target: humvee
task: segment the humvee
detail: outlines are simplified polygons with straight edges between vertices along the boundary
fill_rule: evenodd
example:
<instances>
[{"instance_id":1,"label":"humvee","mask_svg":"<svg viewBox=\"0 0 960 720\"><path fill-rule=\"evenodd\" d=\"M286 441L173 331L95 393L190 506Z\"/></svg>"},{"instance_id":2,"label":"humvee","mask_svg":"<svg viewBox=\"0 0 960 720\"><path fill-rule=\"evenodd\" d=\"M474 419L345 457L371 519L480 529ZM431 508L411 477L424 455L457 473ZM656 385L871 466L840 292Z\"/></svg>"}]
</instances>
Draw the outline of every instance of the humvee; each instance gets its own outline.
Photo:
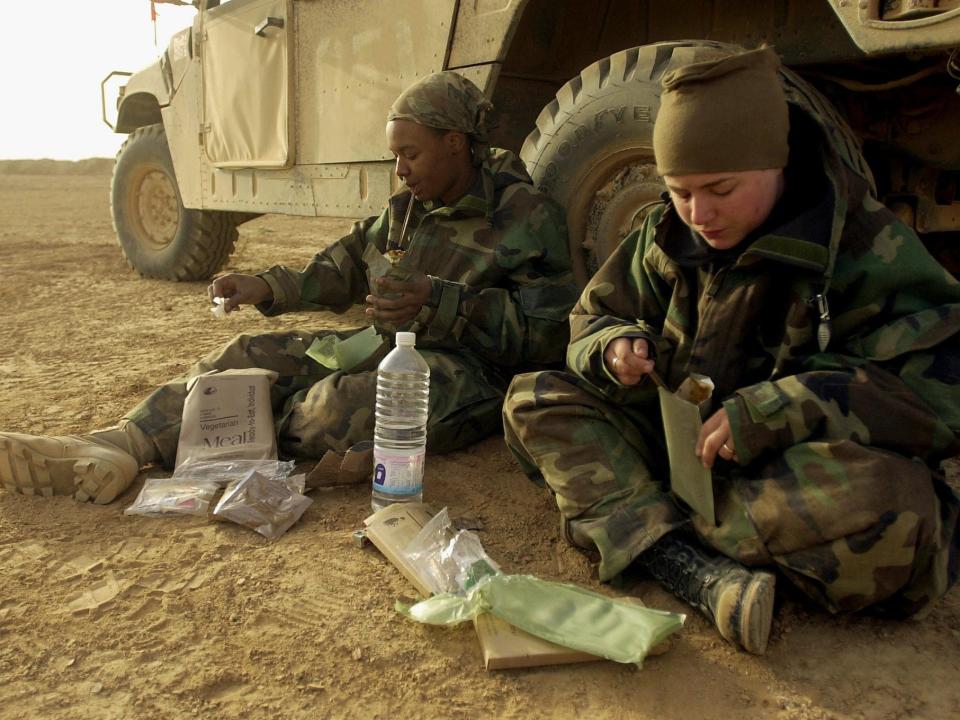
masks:
<instances>
[{"instance_id":1,"label":"humvee","mask_svg":"<svg viewBox=\"0 0 960 720\"><path fill-rule=\"evenodd\" d=\"M536 184L567 208L576 274L581 284L662 191L652 159L651 133L658 106L658 82L664 72L726 42L752 47L769 42L782 55L793 83L816 103L835 108L845 120L874 175L878 196L928 240L956 253L949 236L960 228L960 96L960 0L593 0L352 0L193 0L198 9L193 24L174 35L156 63L132 75L119 92L114 130L128 135L117 156L111 191L114 226L128 264L145 276L181 280L206 279L227 261L242 223L263 213L355 217L377 214L399 184L384 138L385 112L397 95L418 78L441 69L454 69L478 83L500 112L494 144L520 152Z\"/></svg>"}]
</instances>

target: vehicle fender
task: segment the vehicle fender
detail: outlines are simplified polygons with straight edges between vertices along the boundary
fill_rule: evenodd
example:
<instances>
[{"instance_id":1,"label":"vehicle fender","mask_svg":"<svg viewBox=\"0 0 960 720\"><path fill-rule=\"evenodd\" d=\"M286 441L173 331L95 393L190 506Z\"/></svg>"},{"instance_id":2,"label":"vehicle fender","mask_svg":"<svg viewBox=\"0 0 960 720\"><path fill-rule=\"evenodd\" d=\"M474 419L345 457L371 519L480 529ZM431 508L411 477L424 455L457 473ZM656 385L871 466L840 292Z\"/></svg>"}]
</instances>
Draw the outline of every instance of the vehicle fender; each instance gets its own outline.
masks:
<instances>
[{"instance_id":1,"label":"vehicle fender","mask_svg":"<svg viewBox=\"0 0 960 720\"><path fill-rule=\"evenodd\" d=\"M161 122L160 109L170 103L170 87L163 71L161 59L156 62L132 76L125 87L123 95L118 104L118 115L116 131L122 133L128 133L142 126Z\"/></svg>"},{"instance_id":2,"label":"vehicle fender","mask_svg":"<svg viewBox=\"0 0 960 720\"><path fill-rule=\"evenodd\" d=\"M960 6L951 7L951 3L941 3L942 8L927 16L918 16L913 19L885 20L882 15L885 4L876 2L851 2L839 0L830 4L857 47L868 55L876 55L935 49L952 49L960 43Z\"/></svg>"}]
</instances>

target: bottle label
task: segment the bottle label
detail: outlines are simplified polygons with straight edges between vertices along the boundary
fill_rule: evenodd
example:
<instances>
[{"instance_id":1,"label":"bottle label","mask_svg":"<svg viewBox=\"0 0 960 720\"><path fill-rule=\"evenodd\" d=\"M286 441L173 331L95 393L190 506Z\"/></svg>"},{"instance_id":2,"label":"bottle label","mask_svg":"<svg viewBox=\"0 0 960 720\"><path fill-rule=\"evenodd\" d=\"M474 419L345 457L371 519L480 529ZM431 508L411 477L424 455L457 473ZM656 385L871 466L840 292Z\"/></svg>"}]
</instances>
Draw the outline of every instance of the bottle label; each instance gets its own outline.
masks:
<instances>
[{"instance_id":1,"label":"bottle label","mask_svg":"<svg viewBox=\"0 0 960 720\"><path fill-rule=\"evenodd\" d=\"M374 488L395 495L415 494L421 492L425 453L425 448L419 448L411 452L382 450L375 447L374 452Z\"/></svg>"}]
</instances>

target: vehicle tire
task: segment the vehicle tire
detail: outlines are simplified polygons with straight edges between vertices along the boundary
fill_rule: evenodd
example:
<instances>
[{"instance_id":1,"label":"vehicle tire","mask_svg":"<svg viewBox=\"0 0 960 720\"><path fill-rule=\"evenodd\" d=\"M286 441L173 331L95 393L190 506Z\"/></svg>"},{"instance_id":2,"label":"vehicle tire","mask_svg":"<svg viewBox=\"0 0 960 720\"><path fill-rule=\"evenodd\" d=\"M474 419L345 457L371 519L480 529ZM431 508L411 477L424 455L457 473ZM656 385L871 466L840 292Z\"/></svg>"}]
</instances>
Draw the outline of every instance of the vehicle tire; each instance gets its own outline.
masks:
<instances>
[{"instance_id":1,"label":"vehicle tire","mask_svg":"<svg viewBox=\"0 0 960 720\"><path fill-rule=\"evenodd\" d=\"M527 138L520 153L537 187L566 207L574 274L581 287L630 231L641 224L647 208L660 198L664 188L655 168L652 146L653 125L659 105L660 79L665 72L680 65L729 54L732 46L706 41L663 42L621 51L589 66L563 86L538 117L535 129Z\"/></svg>"},{"instance_id":2,"label":"vehicle tire","mask_svg":"<svg viewBox=\"0 0 960 720\"><path fill-rule=\"evenodd\" d=\"M117 155L111 186L111 209L117 238L128 265L146 277L178 281L201 280L208 278L226 263L238 236L237 225L248 217L236 213L188 209L183 206L164 130L160 123L139 128L129 135Z\"/></svg>"}]
</instances>

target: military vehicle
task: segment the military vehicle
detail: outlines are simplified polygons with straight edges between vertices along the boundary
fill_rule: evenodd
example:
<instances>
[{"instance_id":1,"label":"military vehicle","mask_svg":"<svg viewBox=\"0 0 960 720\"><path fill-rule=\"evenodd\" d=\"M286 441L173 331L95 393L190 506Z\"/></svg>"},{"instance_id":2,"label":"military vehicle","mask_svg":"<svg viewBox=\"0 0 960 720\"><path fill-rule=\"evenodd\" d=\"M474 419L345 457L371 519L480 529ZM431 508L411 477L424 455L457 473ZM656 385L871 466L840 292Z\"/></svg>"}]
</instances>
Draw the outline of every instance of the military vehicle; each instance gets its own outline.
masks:
<instances>
[{"instance_id":1,"label":"military vehicle","mask_svg":"<svg viewBox=\"0 0 960 720\"><path fill-rule=\"evenodd\" d=\"M879 197L933 243L957 253L950 239L960 227L960 96L960 0L593 0L352 0L198 0L194 24L174 35L156 63L129 77L116 100L115 131L129 134L118 154L112 184L112 209L119 242L129 264L145 276L182 280L207 278L227 261L241 223L262 213L356 217L377 214L398 183L384 137L385 112L397 95L418 78L441 69L454 69L478 83L500 110L496 145L520 151L536 183L567 208L575 264L580 283L639 218L645 205L662 192L652 159L651 133L658 106L658 82L664 71L731 43L750 47L771 43L784 58L789 83L825 112L832 112L825 96L847 122L872 169Z\"/></svg>"}]
</instances>

